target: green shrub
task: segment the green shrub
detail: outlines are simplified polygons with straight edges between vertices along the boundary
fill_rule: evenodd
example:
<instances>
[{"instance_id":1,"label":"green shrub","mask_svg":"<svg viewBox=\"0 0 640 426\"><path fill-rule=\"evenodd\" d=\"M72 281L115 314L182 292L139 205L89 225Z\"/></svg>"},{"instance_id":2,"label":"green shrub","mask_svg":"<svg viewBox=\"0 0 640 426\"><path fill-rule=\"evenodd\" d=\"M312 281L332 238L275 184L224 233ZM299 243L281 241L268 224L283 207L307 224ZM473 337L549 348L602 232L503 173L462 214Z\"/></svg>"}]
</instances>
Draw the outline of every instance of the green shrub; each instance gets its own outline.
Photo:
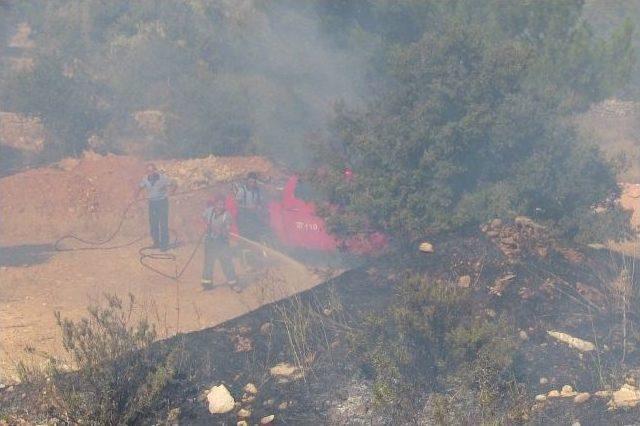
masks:
<instances>
[{"instance_id":1,"label":"green shrub","mask_svg":"<svg viewBox=\"0 0 640 426\"><path fill-rule=\"evenodd\" d=\"M127 306L116 296L106 296L106 305L89 307L89 316L76 322L62 317L56 312L58 324L62 331L64 348L71 356L78 371L69 373L60 370L54 366L51 375L51 386L55 404L60 416L74 422L85 424L102 424L106 425L131 424L152 412L161 399L166 386L173 379L176 369L178 352L174 350L167 353L150 349L156 335L154 328L143 319L134 324L132 317L134 302L132 295Z\"/></svg>"},{"instance_id":2,"label":"green shrub","mask_svg":"<svg viewBox=\"0 0 640 426\"><path fill-rule=\"evenodd\" d=\"M420 276L412 276L399 285L397 296L383 314L375 313L367 317L362 328L351 336L355 350L362 358L365 371L370 371L374 380L373 391L376 403L387 410L395 410L399 413L414 412L419 406L424 396L430 392L450 388L450 383L455 382L476 394L480 405L490 406L497 403L495 397L514 384L513 373L513 360L516 354L517 346L510 327L505 321L480 319L474 311L470 292L449 283L429 280Z\"/></svg>"}]
</instances>

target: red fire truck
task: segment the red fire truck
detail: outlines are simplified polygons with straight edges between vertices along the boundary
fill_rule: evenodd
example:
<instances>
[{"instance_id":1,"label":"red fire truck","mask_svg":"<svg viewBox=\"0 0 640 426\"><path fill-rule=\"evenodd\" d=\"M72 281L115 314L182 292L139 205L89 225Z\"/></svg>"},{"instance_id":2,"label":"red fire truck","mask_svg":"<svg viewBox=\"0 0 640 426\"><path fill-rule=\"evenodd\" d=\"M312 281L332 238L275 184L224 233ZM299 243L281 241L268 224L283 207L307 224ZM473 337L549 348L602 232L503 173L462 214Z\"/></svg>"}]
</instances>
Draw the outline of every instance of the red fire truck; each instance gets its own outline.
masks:
<instances>
[{"instance_id":1,"label":"red fire truck","mask_svg":"<svg viewBox=\"0 0 640 426\"><path fill-rule=\"evenodd\" d=\"M316 206L313 200L313 192L310 185L295 175L288 179L283 189L279 200L270 202L268 206L270 228L281 244L291 248L299 248L322 251L334 251L340 249L356 254L373 254L381 252L388 244L387 236L379 232L367 232L342 240L327 232L325 220L316 213Z\"/></svg>"}]
</instances>

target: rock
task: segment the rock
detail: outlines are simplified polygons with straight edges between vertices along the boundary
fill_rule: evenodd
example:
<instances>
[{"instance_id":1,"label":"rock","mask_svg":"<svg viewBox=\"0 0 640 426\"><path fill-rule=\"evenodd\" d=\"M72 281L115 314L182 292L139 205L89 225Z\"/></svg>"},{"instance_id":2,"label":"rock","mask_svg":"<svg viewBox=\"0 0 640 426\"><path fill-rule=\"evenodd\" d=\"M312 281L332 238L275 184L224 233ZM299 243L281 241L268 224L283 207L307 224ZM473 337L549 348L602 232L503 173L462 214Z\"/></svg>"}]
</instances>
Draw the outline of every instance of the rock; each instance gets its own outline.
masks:
<instances>
[{"instance_id":1,"label":"rock","mask_svg":"<svg viewBox=\"0 0 640 426\"><path fill-rule=\"evenodd\" d=\"M283 362L276 365L270 369L270 374L274 377L280 378L284 378L299 379L303 377L303 373L301 369L288 363Z\"/></svg>"},{"instance_id":2,"label":"rock","mask_svg":"<svg viewBox=\"0 0 640 426\"><path fill-rule=\"evenodd\" d=\"M581 426L581 423L578 421L576 421L572 423L571 426Z\"/></svg>"},{"instance_id":3,"label":"rock","mask_svg":"<svg viewBox=\"0 0 640 426\"><path fill-rule=\"evenodd\" d=\"M280 403L277 408L280 410L285 410L287 409L289 404L287 403L289 402L285 401L281 403Z\"/></svg>"},{"instance_id":4,"label":"rock","mask_svg":"<svg viewBox=\"0 0 640 426\"><path fill-rule=\"evenodd\" d=\"M258 390L255 384L251 383L247 383L243 389L246 393L255 395L256 394L258 393Z\"/></svg>"},{"instance_id":5,"label":"rock","mask_svg":"<svg viewBox=\"0 0 640 426\"><path fill-rule=\"evenodd\" d=\"M209 412L212 414L222 414L227 413L231 411L235 408L235 401L233 397L225 386L222 384L218 386L214 386L207 392L207 399L209 403Z\"/></svg>"},{"instance_id":6,"label":"rock","mask_svg":"<svg viewBox=\"0 0 640 426\"><path fill-rule=\"evenodd\" d=\"M522 227L526 227L534 229L544 229L545 227L535 222L531 219L525 216L517 216L514 220L515 224Z\"/></svg>"},{"instance_id":7,"label":"rock","mask_svg":"<svg viewBox=\"0 0 640 426\"><path fill-rule=\"evenodd\" d=\"M260 326L260 333L263 335L270 335L273 329L273 324L270 322L266 322Z\"/></svg>"},{"instance_id":8,"label":"rock","mask_svg":"<svg viewBox=\"0 0 640 426\"><path fill-rule=\"evenodd\" d=\"M565 333L554 331L546 331L549 335L557 340L570 346L582 352L588 352L594 350L595 348L594 344L590 342L571 336Z\"/></svg>"},{"instance_id":9,"label":"rock","mask_svg":"<svg viewBox=\"0 0 640 426\"><path fill-rule=\"evenodd\" d=\"M251 412L249 409L243 408L244 409L240 409L237 413L237 417L242 419L247 418L248 418L251 416Z\"/></svg>"},{"instance_id":10,"label":"rock","mask_svg":"<svg viewBox=\"0 0 640 426\"><path fill-rule=\"evenodd\" d=\"M471 277L468 275L463 275L465 276L460 276L458 280L458 286L462 288L469 288L471 284Z\"/></svg>"},{"instance_id":11,"label":"rock","mask_svg":"<svg viewBox=\"0 0 640 426\"><path fill-rule=\"evenodd\" d=\"M168 412L167 419L167 423L172 424L179 424L179 420L181 412L181 409L178 407L172 409Z\"/></svg>"},{"instance_id":12,"label":"rock","mask_svg":"<svg viewBox=\"0 0 640 426\"><path fill-rule=\"evenodd\" d=\"M544 385L549 383L549 380L545 377L541 377L539 381L540 385Z\"/></svg>"},{"instance_id":13,"label":"rock","mask_svg":"<svg viewBox=\"0 0 640 426\"><path fill-rule=\"evenodd\" d=\"M516 274L508 274L494 281L494 285L490 289L490 293L499 296L501 296L504 291L512 281L516 278Z\"/></svg>"},{"instance_id":14,"label":"rock","mask_svg":"<svg viewBox=\"0 0 640 426\"><path fill-rule=\"evenodd\" d=\"M574 403L579 404L581 404L589 400L591 396L588 392L583 392L577 394L574 399Z\"/></svg>"},{"instance_id":15,"label":"rock","mask_svg":"<svg viewBox=\"0 0 640 426\"><path fill-rule=\"evenodd\" d=\"M520 330L519 334L519 338L523 341L524 341L528 340L528 336L525 330Z\"/></svg>"},{"instance_id":16,"label":"rock","mask_svg":"<svg viewBox=\"0 0 640 426\"><path fill-rule=\"evenodd\" d=\"M608 402L609 409L626 408L630 408L634 407L640 403L640 390L634 386L627 384L623 384L620 390L612 392L612 399Z\"/></svg>"},{"instance_id":17,"label":"rock","mask_svg":"<svg viewBox=\"0 0 640 426\"><path fill-rule=\"evenodd\" d=\"M609 398L613 395L613 391L607 390L602 390L594 393L594 394L596 397L605 398Z\"/></svg>"},{"instance_id":18,"label":"rock","mask_svg":"<svg viewBox=\"0 0 640 426\"><path fill-rule=\"evenodd\" d=\"M236 426L249 426L249 425L246 420L242 420L237 422Z\"/></svg>"},{"instance_id":19,"label":"rock","mask_svg":"<svg viewBox=\"0 0 640 426\"><path fill-rule=\"evenodd\" d=\"M270 415L268 416L262 417L260 420L260 424L263 425L268 425L272 423L275 419L275 415Z\"/></svg>"},{"instance_id":20,"label":"rock","mask_svg":"<svg viewBox=\"0 0 640 426\"><path fill-rule=\"evenodd\" d=\"M501 219L497 218L494 218L490 223L490 228L495 230L501 228L503 223Z\"/></svg>"},{"instance_id":21,"label":"rock","mask_svg":"<svg viewBox=\"0 0 640 426\"><path fill-rule=\"evenodd\" d=\"M239 353L240 352L248 352L252 350L253 349L252 344L252 340L249 338L238 334L233 337L232 340L234 343L234 348L235 352Z\"/></svg>"},{"instance_id":22,"label":"rock","mask_svg":"<svg viewBox=\"0 0 640 426\"><path fill-rule=\"evenodd\" d=\"M434 253L434 247L431 243L424 241L426 242L422 242L419 246L419 250L424 253Z\"/></svg>"},{"instance_id":23,"label":"rock","mask_svg":"<svg viewBox=\"0 0 640 426\"><path fill-rule=\"evenodd\" d=\"M561 390L560 392L560 396L565 397L572 397L576 395L578 393L573 390L572 386L568 385L564 385Z\"/></svg>"},{"instance_id":24,"label":"rock","mask_svg":"<svg viewBox=\"0 0 640 426\"><path fill-rule=\"evenodd\" d=\"M543 394L540 394L535 396L535 401L538 402L543 402L547 400L547 396Z\"/></svg>"},{"instance_id":25,"label":"rock","mask_svg":"<svg viewBox=\"0 0 640 426\"><path fill-rule=\"evenodd\" d=\"M551 390L547 395L548 398L551 398L560 397L560 392L556 390Z\"/></svg>"}]
</instances>

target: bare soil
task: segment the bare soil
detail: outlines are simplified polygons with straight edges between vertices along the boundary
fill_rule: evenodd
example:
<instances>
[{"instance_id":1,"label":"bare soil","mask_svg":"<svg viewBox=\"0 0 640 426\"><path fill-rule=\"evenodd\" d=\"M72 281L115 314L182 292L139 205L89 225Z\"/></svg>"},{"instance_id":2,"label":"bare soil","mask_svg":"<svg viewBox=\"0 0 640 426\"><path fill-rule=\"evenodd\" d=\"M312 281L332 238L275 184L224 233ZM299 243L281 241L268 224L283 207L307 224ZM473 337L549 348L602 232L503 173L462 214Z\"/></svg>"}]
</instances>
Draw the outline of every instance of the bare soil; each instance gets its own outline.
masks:
<instances>
[{"instance_id":1,"label":"bare soil","mask_svg":"<svg viewBox=\"0 0 640 426\"><path fill-rule=\"evenodd\" d=\"M144 162L138 158L89 154L79 160L69 159L51 167L31 170L0 179L0 381L14 381L14 364L21 359L40 364L49 356L62 357L59 332L55 323L54 310L67 317L78 318L85 315L87 306L98 302L106 292L126 299L130 293L136 298L137 314L148 316L155 324L162 339L178 333L207 328L318 284L322 278L302 264L275 251L239 243L234 249L240 278L245 288L240 294L223 285L207 292L200 287L203 248L198 248L192 261L179 281L164 278L140 264L138 250L149 243L147 232L146 204L143 200L129 210L120 231L113 240L101 247L114 249L58 252L53 249L53 241L71 232L88 239L103 239L117 227L123 210L131 202L138 183L144 173ZM179 184L179 192L192 191L171 199L170 218L171 237L179 245L170 252L176 255L176 261L146 259L152 266L170 275L183 268L196 246L201 230L199 217L212 191L224 191L228 183L254 170L266 178L276 174L272 165L260 157L234 158L212 158L196 160L158 162ZM249 270L246 258L252 254L264 259L259 271ZM68 239L60 245L66 248L85 248L90 247ZM221 283L225 280L216 269L216 280Z\"/></svg>"}]
</instances>

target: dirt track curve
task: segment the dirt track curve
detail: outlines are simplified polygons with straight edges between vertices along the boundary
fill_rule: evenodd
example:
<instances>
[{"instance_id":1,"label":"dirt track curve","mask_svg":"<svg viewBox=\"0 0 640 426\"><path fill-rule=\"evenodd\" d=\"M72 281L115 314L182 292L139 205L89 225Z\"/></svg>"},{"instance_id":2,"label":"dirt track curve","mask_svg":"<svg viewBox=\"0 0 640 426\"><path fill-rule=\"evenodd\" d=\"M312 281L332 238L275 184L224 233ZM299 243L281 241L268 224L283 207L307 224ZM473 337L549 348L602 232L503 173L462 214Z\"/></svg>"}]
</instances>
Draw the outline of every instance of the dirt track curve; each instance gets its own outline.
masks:
<instances>
[{"instance_id":1,"label":"dirt track curve","mask_svg":"<svg viewBox=\"0 0 640 426\"><path fill-rule=\"evenodd\" d=\"M323 279L302 264L273 251L263 250L238 241L236 263L245 288L239 294L226 287L218 287L211 291L203 291L199 282L202 263L202 249L198 250L185 273L178 282L159 276L139 264L138 249L149 243L148 238L127 247L112 250L55 252L50 244L58 237L72 231L88 238L101 238L113 229L124 206L129 202L136 183L144 172L144 162L128 157L92 155L64 169L57 167L33 170L0 179L0 380L11 379L16 361L44 362L47 355L62 357L59 331L55 325L54 310L67 317L79 318L85 315L87 306L99 302L104 293L116 294L125 299L132 294L137 302L136 314L145 315L154 322L161 338L209 327L318 284ZM170 275L183 266L194 249L199 231L196 220L210 192L205 189L171 201L171 229L181 245L172 251L177 257L177 262L149 260L157 267ZM210 159L210 165L173 162L162 165L176 174L183 173L181 188L188 188L203 184L201 175L196 183L188 167L209 169L208 183L224 184L253 170L270 174L271 166L261 158ZM122 231L109 245L119 245L146 235L146 210L143 202L127 216ZM252 271L242 259L251 255L261 257L263 264ZM222 282L220 271L216 269L217 281Z\"/></svg>"}]
</instances>

